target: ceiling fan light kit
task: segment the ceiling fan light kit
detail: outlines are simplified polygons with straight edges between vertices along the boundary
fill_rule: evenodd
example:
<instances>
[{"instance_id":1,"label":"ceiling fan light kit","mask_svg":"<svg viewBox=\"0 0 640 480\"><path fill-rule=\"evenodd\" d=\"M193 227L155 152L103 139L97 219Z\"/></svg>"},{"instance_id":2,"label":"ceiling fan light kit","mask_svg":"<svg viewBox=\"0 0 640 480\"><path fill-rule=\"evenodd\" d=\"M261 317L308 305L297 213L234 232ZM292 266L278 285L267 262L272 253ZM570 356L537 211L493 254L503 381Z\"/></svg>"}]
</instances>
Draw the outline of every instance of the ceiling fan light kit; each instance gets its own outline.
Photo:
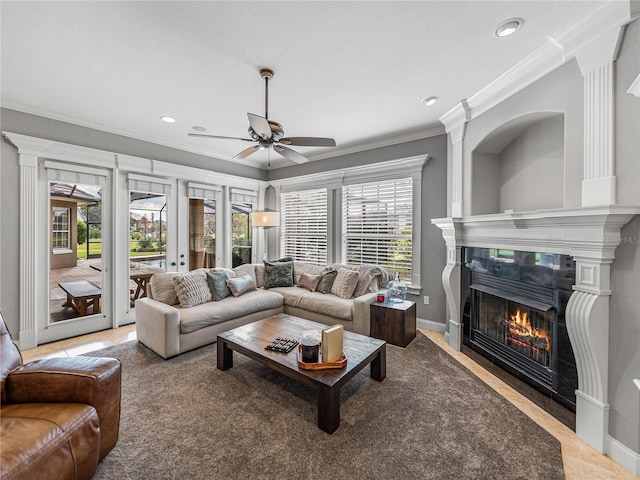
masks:
<instances>
[{"instance_id":1,"label":"ceiling fan light kit","mask_svg":"<svg viewBox=\"0 0 640 480\"><path fill-rule=\"evenodd\" d=\"M251 113L247 113L249 124L248 132L251 139L244 138L191 133L187 136L196 137L239 140L253 142L258 144L245 149L232 158L235 159L244 159L258 151L271 148L287 159L299 164L307 162L309 158L286 146L336 147L336 143L333 138L313 137L284 137L284 130L281 124L268 119L268 84L274 75L273 69L261 68L260 75L265 81L265 113L264 117Z\"/></svg>"}]
</instances>

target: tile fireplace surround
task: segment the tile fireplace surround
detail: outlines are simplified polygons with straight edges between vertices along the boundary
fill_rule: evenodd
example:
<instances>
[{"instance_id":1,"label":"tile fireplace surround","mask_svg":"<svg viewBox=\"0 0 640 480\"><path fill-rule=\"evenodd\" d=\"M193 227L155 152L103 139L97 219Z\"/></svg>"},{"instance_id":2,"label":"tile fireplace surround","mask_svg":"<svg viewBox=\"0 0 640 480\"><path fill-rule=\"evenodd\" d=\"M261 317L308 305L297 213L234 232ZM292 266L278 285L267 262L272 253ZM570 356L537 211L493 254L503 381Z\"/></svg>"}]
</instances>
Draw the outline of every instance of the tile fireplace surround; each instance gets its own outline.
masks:
<instances>
[{"instance_id":1,"label":"tile fireplace surround","mask_svg":"<svg viewBox=\"0 0 640 480\"><path fill-rule=\"evenodd\" d=\"M461 308L465 299L461 298L461 275L462 247L479 247L552 253L569 255L576 261L576 281L566 309L566 323L571 343L575 353L578 375L578 388L576 392L576 434L599 451L604 453L608 430L609 411L607 385L608 380L610 271L615 249L620 242L620 229L640 211L640 207L604 206L549 210L521 213L510 213L432 220L441 230L447 246L447 264L442 275L449 315L447 341L453 348L460 349L462 342Z\"/></svg>"}]
</instances>

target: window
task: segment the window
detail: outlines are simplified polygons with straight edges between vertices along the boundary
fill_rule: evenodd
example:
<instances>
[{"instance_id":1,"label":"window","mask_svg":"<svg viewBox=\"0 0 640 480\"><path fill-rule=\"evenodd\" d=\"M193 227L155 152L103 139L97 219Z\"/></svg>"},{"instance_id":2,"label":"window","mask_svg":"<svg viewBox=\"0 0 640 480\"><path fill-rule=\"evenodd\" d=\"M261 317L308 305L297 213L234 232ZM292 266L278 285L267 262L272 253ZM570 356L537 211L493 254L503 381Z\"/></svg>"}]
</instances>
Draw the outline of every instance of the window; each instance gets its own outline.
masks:
<instances>
[{"instance_id":1,"label":"window","mask_svg":"<svg viewBox=\"0 0 640 480\"><path fill-rule=\"evenodd\" d=\"M412 280L413 179L409 177L396 179L349 185L343 187L343 215L344 257L348 264L379 264L386 268L390 273L399 272L402 279L408 282Z\"/></svg>"},{"instance_id":2,"label":"window","mask_svg":"<svg viewBox=\"0 0 640 480\"><path fill-rule=\"evenodd\" d=\"M251 263L252 259L252 230L251 219L252 203L245 203L236 202L232 204L232 267L236 267L243 264Z\"/></svg>"},{"instance_id":3,"label":"window","mask_svg":"<svg viewBox=\"0 0 640 480\"><path fill-rule=\"evenodd\" d=\"M52 247L55 252L68 252L70 249L70 209L68 208L52 207Z\"/></svg>"},{"instance_id":4,"label":"window","mask_svg":"<svg viewBox=\"0 0 640 480\"><path fill-rule=\"evenodd\" d=\"M318 264L327 264L327 188L290 192L281 194L281 256L288 256L301 261Z\"/></svg>"}]
</instances>

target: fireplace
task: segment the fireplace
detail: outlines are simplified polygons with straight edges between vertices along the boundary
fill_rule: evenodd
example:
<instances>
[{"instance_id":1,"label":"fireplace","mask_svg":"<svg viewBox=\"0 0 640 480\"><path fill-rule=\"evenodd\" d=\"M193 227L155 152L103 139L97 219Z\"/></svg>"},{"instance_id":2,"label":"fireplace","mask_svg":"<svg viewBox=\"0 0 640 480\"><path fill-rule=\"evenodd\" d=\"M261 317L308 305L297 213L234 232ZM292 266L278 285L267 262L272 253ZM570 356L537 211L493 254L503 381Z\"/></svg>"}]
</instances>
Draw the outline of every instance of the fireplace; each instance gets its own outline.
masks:
<instances>
[{"instance_id":1,"label":"fireplace","mask_svg":"<svg viewBox=\"0 0 640 480\"><path fill-rule=\"evenodd\" d=\"M566 407L575 412L577 380L576 366L564 319L565 310L575 279L575 263L566 255L471 247L465 249L465 269L468 280L468 293L464 313L464 343L502 368Z\"/></svg>"}]
</instances>

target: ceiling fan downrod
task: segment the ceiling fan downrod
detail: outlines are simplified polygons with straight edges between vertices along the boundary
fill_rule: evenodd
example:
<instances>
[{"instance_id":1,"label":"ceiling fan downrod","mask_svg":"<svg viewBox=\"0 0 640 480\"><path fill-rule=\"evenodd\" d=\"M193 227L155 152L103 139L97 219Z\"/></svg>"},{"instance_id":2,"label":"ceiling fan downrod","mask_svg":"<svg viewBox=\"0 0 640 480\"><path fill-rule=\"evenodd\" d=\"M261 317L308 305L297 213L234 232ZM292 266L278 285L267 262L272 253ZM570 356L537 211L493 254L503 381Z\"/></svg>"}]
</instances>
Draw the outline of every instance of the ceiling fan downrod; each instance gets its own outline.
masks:
<instances>
[{"instance_id":1,"label":"ceiling fan downrod","mask_svg":"<svg viewBox=\"0 0 640 480\"><path fill-rule=\"evenodd\" d=\"M262 68L260 72L261 77L265 79L265 119L269 120L268 119L268 83L271 78L273 78L274 74L273 70L266 68Z\"/></svg>"}]
</instances>

